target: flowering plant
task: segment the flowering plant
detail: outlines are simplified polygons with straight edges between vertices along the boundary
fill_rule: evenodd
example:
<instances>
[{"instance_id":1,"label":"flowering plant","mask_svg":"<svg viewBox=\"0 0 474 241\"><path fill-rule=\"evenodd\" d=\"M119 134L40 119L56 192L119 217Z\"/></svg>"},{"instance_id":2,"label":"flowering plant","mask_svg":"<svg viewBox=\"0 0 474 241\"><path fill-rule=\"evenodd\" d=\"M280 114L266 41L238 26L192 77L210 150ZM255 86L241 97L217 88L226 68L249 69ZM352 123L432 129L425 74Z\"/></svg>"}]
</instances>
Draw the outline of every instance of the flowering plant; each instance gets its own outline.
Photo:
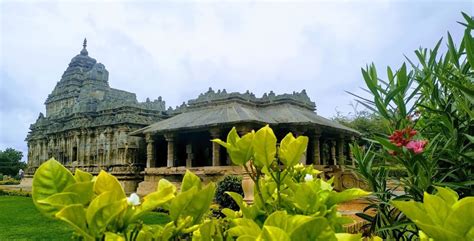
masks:
<instances>
[{"instance_id":1,"label":"flowering plant","mask_svg":"<svg viewBox=\"0 0 474 241\"><path fill-rule=\"evenodd\" d=\"M432 50L420 49L415 52L419 63L415 63L408 59L411 69L404 63L398 70L394 71L387 66L387 80L381 80L373 63L361 71L371 97L365 98L354 94L360 103L379 116L387 123L385 133L393 133L389 136L382 133L370 139L373 147L365 150L356 146L352 147L357 164L357 171L373 187L377 200L369 209L374 208L376 212L375 216L363 215L372 225L371 230L388 239L408 239L416 234L416 226L407 226L408 221L401 212L389 204L394 199L410 199L416 201L422 201L425 193L432 193L436 191L435 186L446 186L452 188L461 197L474 195L474 154L472 150L474 143L474 111L474 81L474 40L470 32L474 27L474 21L469 15L462 13L467 23L461 23L466 27L463 39L457 46L448 32L447 52L439 57L438 52L442 41L440 40ZM407 176L394 180L402 184L404 195L400 195L396 187L389 188L385 165L401 165L407 170ZM374 173L370 169L375 159L384 166Z\"/></svg>"}]
</instances>

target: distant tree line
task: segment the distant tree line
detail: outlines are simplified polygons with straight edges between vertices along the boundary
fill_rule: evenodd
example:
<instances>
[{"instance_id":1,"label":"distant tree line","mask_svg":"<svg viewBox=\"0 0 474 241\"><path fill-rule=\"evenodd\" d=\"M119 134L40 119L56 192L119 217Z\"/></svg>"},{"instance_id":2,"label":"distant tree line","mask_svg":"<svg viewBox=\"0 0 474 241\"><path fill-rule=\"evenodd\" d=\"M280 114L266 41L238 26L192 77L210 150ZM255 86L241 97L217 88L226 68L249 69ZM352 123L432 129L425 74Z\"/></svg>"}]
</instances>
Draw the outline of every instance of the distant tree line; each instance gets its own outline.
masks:
<instances>
[{"instance_id":1,"label":"distant tree line","mask_svg":"<svg viewBox=\"0 0 474 241\"><path fill-rule=\"evenodd\" d=\"M7 148L4 150L0 150L0 174L12 176L14 176L18 175L19 168L20 169L25 169L26 165L26 163L21 161L23 154L21 151L16 150L12 148Z\"/></svg>"}]
</instances>

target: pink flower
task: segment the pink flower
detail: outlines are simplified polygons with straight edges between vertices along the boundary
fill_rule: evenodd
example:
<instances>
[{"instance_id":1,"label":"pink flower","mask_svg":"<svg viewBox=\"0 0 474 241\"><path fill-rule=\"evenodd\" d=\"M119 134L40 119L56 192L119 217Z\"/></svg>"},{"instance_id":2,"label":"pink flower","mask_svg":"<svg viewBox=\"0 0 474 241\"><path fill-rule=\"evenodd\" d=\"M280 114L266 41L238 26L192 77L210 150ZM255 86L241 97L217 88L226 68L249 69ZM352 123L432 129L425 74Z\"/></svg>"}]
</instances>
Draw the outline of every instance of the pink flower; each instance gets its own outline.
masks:
<instances>
[{"instance_id":1,"label":"pink flower","mask_svg":"<svg viewBox=\"0 0 474 241\"><path fill-rule=\"evenodd\" d=\"M427 142L426 140L415 140L408 142L408 144L406 146L407 149L411 150L416 154L422 153Z\"/></svg>"}]
</instances>

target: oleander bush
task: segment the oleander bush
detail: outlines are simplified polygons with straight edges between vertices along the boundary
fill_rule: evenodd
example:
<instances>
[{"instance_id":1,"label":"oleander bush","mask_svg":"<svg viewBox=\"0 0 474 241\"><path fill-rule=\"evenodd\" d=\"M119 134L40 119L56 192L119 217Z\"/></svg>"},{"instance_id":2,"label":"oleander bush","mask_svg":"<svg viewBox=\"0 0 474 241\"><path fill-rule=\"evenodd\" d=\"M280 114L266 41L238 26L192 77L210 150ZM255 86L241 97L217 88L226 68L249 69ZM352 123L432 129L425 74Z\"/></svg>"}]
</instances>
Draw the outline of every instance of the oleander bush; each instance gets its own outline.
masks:
<instances>
[{"instance_id":1,"label":"oleander bush","mask_svg":"<svg viewBox=\"0 0 474 241\"><path fill-rule=\"evenodd\" d=\"M429 220L416 221L407 213L394 204L399 200L412 200L411 206L418 207L417 202L426 201L426 196L436 192L437 187L448 187L455 191L460 198L474 195L474 58L474 41L471 32L474 27L474 19L463 12L466 23L461 23L466 27L462 41L457 46L448 32L446 53L440 53L441 39L434 48L429 50L421 48L415 52L417 61L408 60L409 64L403 63L399 69L393 70L388 66L384 80L373 64L361 70L370 98L358 97L358 102L366 107L382 118L382 122L386 123L384 132L370 139L371 147L365 149L355 145L351 147L357 163L357 171L367 182L374 192L375 200L371 198L372 204L365 210L375 214L358 214L369 222L367 229L385 239L409 240L418 238L419 229L424 229L420 224ZM396 177L403 187L403 194L387 186L391 166L401 166L406 170L406 175ZM374 170L372 165L376 162L381 166Z\"/></svg>"}]
</instances>

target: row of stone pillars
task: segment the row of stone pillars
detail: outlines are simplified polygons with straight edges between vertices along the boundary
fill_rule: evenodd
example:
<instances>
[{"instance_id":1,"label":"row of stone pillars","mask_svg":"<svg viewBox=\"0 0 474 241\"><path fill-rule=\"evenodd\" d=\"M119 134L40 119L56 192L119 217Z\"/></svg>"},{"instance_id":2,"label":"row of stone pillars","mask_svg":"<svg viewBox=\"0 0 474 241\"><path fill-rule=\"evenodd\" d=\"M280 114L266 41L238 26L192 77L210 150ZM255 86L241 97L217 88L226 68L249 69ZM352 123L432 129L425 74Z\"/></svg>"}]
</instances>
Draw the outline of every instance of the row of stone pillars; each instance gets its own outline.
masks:
<instances>
[{"instance_id":1,"label":"row of stone pillars","mask_svg":"<svg viewBox=\"0 0 474 241\"><path fill-rule=\"evenodd\" d=\"M322 142L328 142L330 147L330 160L326 160L328 161L327 165L344 165L347 157L350 161L351 159L352 166L355 166L353 156L349 147L348 150L348 156L345 158L344 151L344 146L347 140L354 141L354 137L350 137L350 140L341 136L336 140L332 139L328 140L321 140L321 134L318 133L313 135L313 145L314 153L313 164L318 165L323 165L321 157L321 147ZM164 136L167 143L167 167L173 167L175 159L174 153L175 139L175 134L165 134ZM154 153L154 141L151 134L146 134L145 138L147 145L147 168L154 167L155 158ZM220 166L220 146L218 143L212 142L212 166ZM210 133L212 139L219 138L220 136L220 130L211 128ZM191 167L192 152L187 150L187 155L186 166ZM246 128L239 131L240 136L248 132ZM303 164L306 164L306 156L301 159Z\"/></svg>"}]
</instances>

